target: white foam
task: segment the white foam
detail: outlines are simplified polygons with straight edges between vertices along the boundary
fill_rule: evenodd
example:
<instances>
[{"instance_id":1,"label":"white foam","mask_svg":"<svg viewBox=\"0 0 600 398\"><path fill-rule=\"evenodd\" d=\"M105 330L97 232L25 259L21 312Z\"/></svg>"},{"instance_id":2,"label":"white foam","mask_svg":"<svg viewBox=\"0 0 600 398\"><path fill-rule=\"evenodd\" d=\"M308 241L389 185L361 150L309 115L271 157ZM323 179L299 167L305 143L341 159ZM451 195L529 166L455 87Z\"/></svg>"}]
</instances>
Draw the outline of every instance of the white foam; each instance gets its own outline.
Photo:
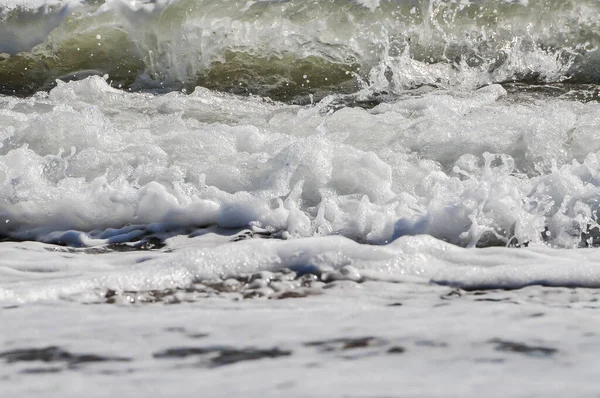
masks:
<instances>
[{"instance_id":1,"label":"white foam","mask_svg":"<svg viewBox=\"0 0 600 398\"><path fill-rule=\"evenodd\" d=\"M2 391L12 396L35 397L43 387L48 397L100 397L125 393L129 396L153 395L159 390L187 396L199 390L212 398L246 395L272 397L284 394L291 396L336 397L357 395L385 396L402 388L402 394L413 397L476 396L484 389L489 397L516 396L594 396L596 387L594 380L598 346L594 337L600 323L594 315L598 308L596 292L579 289L543 289L532 287L521 291L476 293L472 295L433 285L369 283L332 287L323 295L298 299L229 301L216 299L176 305L151 305L139 306L38 304L3 310L2 336L3 353L34 354L44 347L54 347L73 356L94 355L108 361L71 365L59 355L52 362L26 361L0 364L3 374L11 378ZM255 359L251 353L276 349L290 354L274 358ZM229 350L227 357L236 363L212 367L212 359L221 354L218 349ZM30 381L35 377L51 383L51 390ZM169 351L182 357L163 358ZM206 350L216 350L207 355L196 355ZM125 363L110 358L128 358Z\"/></svg>"},{"instance_id":2,"label":"white foam","mask_svg":"<svg viewBox=\"0 0 600 398\"><path fill-rule=\"evenodd\" d=\"M77 4L81 2L81 0L4 0L1 5L3 9L13 9L17 8L32 9L36 9L44 7L53 6L62 6L72 4Z\"/></svg>"},{"instance_id":3,"label":"white foam","mask_svg":"<svg viewBox=\"0 0 600 398\"><path fill-rule=\"evenodd\" d=\"M465 288L503 288L512 289L530 285L599 287L600 283L600 265L594 250L570 250L539 247L521 249L491 248L476 250L461 248L427 236L403 237L386 246L362 245L343 237L319 237L290 240L253 239L231 243L227 238L206 234L199 238L187 239L176 239L169 243L170 252L135 252L92 255L76 251L68 253L40 243L1 243L4 256L0 263L0 302L21 303L62 299L87 302L101 302L107 289L136 292L170 288L185 288L193 282L288 268L301 274L306 272L319 273L335 270L345 271L345 278L376 280L390 282L431 282Z\"/></svg>"},{"instance_id":4,"label":"white foam","mask_svg":"<svg viewBox=\"0 0 600 398\"><path fill-rule=\"evenodd\" d=\"M598 126L597 104L554 100L536 103L503 102L504 90L495 85L470 93L437 92L380 105L371 110L349 107L333 113L327 109L332 97L313 107L288 106L218 94L200 88L190 96L175 93L157 97L141 94L129 94L110 88L101 77L92 77L80 82L62 83L48 95L24 100L9 99L0 115L4 131L0 159L0 194L3 198L1 233L41 239L50 232L73 229L84 231L133 224L160 222L184 226L216 224L225 227L244 227L252 224L298 236L340 234L367 242L382 243L405 234L427 233L461 245L474 245L484 234L509 242L513 237L524 244L544 241L563 247L578 246L582 234L594 226L599 184L597 166L599 153L582 149L585 132Z\"/></svg>"}]
</instances>

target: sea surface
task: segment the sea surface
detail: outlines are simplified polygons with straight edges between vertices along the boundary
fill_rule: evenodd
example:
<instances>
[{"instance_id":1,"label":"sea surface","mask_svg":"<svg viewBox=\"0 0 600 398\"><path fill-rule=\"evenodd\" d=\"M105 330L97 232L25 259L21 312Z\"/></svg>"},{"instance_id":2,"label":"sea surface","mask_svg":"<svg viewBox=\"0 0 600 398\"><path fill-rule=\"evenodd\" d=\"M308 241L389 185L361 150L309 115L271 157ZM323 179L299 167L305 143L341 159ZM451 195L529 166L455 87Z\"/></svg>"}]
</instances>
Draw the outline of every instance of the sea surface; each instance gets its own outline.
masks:
<instances>
[{"instance_id":1,"label":"sea surface","mask_svg":"<svg viewBox=\"0 0 600 398\"><path fill-rule=\"evenodd\" d=\"M596 367L600 348L600 224L600 1L596 0L247 0L0 0L0 396L37 397L171 396L332 397L598 397Z\"/></svg>"}]
</instances>

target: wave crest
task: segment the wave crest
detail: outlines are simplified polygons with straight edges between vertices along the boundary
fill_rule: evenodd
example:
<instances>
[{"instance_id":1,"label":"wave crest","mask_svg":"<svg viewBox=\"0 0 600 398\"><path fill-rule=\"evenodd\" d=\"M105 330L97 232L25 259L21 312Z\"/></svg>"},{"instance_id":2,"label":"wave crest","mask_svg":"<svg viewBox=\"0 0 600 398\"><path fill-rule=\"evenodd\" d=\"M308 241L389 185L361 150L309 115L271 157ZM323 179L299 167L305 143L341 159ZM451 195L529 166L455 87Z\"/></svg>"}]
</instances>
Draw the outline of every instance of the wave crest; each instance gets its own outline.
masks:
<instances>
[{"instance_id":1,"label":"wave crest","mask_svg":"<svg viewBox=\"0 0 600 398\"><path fill-rule=\"evenodd\" d=\"M400 91L425 84L470 88L492 83L520 81L549 83L567 80L580 83L599 82L597 49L600 40L597 17L600 3L589 0L579 0L571 2L534 0L526 2L480 1L468 3L436 0L331 2L325 3L314 0L294 1L258 1L164 0L151 2L106 0L29 9L21 7L1 12L3 23L0 34L4 39L0 49L0 92L26 94L51 87L56 79L71 79L95 73L109 75L113 86L136 90L188 90L198 85L229 92L265 95L276 99L293 100L312 94L318 97L335 92L348 92L367 87L381 91ZM17 37L29 37L26 42Z\"/></svg>"}]
</instances>

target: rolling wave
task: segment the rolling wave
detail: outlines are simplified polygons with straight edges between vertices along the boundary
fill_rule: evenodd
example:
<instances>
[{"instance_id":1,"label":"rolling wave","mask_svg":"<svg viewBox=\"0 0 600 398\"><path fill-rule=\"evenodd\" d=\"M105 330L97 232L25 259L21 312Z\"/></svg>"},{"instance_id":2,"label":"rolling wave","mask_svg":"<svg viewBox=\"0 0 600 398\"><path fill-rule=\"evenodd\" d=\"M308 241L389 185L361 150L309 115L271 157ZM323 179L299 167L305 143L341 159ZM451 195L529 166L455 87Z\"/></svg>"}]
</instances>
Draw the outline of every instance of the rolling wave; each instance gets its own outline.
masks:
<instances>
[{"instance_id":1,"label":"rolling wave","mask_svg":"<svg viewBox=\"0 0 600 398\"><path fill-rule=\"evenodd\" d=\"M244 1L188 0L132 1L109 0L105 1L57 2L39 6L39 2L16 4L0 9L0 93L26 95L53 87L56 79L77 80L90 75L109 75L112 86L133 90L191 90L197 86L241 94L252 94L293 101L311 94L320 97L330 93L351 92L366 88L378 91L396 92L424 85L472 89L491 83L522 81L533 83L553 83L567 80L574 83L595 83L600 81L597 65L600 37L597 17L600 3L593 0L562 1L540 0L517 2L482 0L469 3L437 0L375 1Z\"/></svg>"}]
</instances>

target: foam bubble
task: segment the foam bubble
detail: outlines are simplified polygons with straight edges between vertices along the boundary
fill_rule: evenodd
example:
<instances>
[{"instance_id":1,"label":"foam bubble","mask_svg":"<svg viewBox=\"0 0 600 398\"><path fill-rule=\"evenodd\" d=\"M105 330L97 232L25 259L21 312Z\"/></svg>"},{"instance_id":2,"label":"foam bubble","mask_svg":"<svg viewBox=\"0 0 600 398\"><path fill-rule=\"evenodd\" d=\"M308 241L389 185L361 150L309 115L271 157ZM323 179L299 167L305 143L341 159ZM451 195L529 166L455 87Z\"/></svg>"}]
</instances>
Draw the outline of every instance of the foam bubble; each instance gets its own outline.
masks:
<instances>
[{"instance_id":1,"label":"foam bubble","mask_svg":"<svg viewBox=\"0 0 600 398\"><path fill-rule=\"evenodd\" d=\"M381 104L372 109L348 108L334 111L335 96L313 106L303 107L266 102L259 98L241 98L199 89L189 96L175 93L163 96L130 94L111 88L104 79L96 76L78 82L62 83L48 94L22 100L12 98L1 114L4 131L0 159L1 218L11 222L0 225L2 235L42 240L49 232L71 230L88 231L132 224L164 223L191 226L216 224L230 229L257 225L294 236L341 234L363 242L384 243L403 235L424 233L461 245L519 244L548 243L564 247L594 244L599 180L597 176L598 153L593 151L593 139L587 154L581 145L597 123L598 104L556 99L541 102L513 101L502 87L492 85L473 92L438 91Z\"/></svg>"},{"instance_id":2,"label":"foam bubble","mask_svg":"<svg viewBox=\"0 0 600 398\"><path fill-rule=\"evenodd\" d=\"M213 284L223 284L224 291L237 280L244 281L246 289L258 289L256 296L274 295L273 288L265 288L275 276L270 272L288 276L286 281L308 274L319 275L319 281L331 282L338 280L352 281L352 285L366 281L425 283L431 282L468 289L513 289L531 285L599 287L600 283L598 260L592 251L582 249L577 251L544 247L509 250L502 248L489 248L476 251L455 246L427 236L403 237L386 246L363 245L339 236L305 238L292 240L250 239L232 243L225 237L208 233L192 239L176 239L169 243L169 252L132 252L89 255L84 252L56 250L35 242L1 244L4 252L10 260L4 261L1 270L0 303L22 303L63 299L80 302L105 302L109 291L116 292L124 299L132 298L152 302L151 296L168 289L164 295L185 296L185 290L202 289ZM298 288L301 281L271 287L292 290ZM312 285L312 293L321 288L323 283L319 282ZM201 295L188 297L194 301L206 296Z\"/></svg>"}]
</instances>

